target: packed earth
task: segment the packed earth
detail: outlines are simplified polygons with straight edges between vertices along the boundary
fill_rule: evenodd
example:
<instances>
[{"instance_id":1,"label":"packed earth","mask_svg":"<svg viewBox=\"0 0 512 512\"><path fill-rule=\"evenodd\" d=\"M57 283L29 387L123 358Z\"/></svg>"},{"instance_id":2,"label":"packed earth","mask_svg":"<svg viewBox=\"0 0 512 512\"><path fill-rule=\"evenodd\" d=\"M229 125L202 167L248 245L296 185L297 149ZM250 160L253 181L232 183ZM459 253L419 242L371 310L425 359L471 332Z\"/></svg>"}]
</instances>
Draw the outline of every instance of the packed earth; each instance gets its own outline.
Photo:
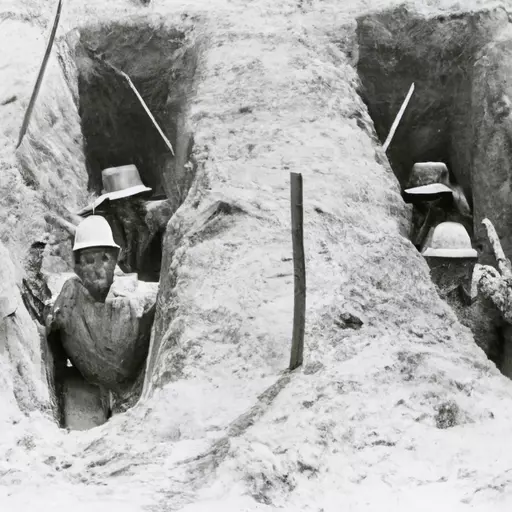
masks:
<instances>
[{"instance_id":1,"label":"packed earth","mask_svg":"<svg viewBox=\"0 0 512 512\"><path fill-rule=\"evenodd\" d=\"M512 454L506 449L512 428L512 357L508 361L510 276L481 221L491 220L506 258L512 258L512 2L353 0L158 0L64 1L56 38L26 135L17 149L19 133L50 33L57 3L49 0L0 0L0 112L0 406L0 511L195 512L309 511L313 512L508 511L512 505ZM453 199L451 214L437 220L464 226L460 239L471 262L456 268L432 263L410 234L422 208L404 195L404 188L426 185L411 172L417 162L444 162L443 192ZM290 173L302 173L307 294L304 363L289 371L294 299L294 276L290 212ZM118 192L117 170L129 166L138 200L117 196L101 203L104 193ZM78 246L80 225L97 222L87 236L101 232L101 215L110 221L101 243ZM416 88L387 152L381 147L412 82ZM116 337L122 357L94 349L95 338ZM70 402L86 395L96 415L67 414ZM496 281L472 291L471 271L475 263ZM122 73L129 76L168 140L163 139Z\"/></svg>"}]
</instances>

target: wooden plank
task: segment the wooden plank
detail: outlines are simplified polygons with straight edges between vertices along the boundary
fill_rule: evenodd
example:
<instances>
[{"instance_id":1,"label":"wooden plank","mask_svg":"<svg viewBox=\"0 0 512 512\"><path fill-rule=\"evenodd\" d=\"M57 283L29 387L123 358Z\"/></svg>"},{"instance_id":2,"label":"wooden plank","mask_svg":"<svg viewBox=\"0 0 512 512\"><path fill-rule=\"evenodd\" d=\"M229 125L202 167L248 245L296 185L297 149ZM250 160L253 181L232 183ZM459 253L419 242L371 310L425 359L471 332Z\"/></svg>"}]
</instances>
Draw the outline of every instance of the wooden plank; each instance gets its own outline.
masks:
<instances>
[{"instance_id":1,"label":"wooden plank","mask_svg":"<svg viewBox=\"0 0 512 512\"><path fill-rule=\"evenodd\" d=\"M304 336L305 330L306 287L305 259L303 237L303 187L302 174L298 173L290 173L291 193L291 212L292 234L293 257L294 271L294 308L292 341L290 363L289 369L293 370L303 363Z\"/></svg>"},{"instance_id":2,"label":"wooden plank","mask_svg":"<svg viewBox=\"0 0 512 512\"><path fill-rule=\"evenodd\" d=\"M404 101L393 123L387 138L383 145L384 152L386 152L388 148L395 133L399 123L404 113L410 99L414 91L415 85L413 82Z\"/></svg>"},{"instance_id":3,"label":"wooden plank","mask_svg":"<svg viewBox=\"0 0 512 512\"><path fill-rule=\"evenodd\" d=\"M486 229L488 238L490 242L492 248L498 265L498 268L503 278L510 279L512 278L512 269L510 260L506 257L501 245L498 235L493 225L489 219L485 218L482 222Z\"/></svg>"},{"instance_id":4,"label":"wooden plank","mask_svg":"<svg viewBox=\"0 0 512 512\"><path fill-rule=\"evenodd\" d=\"M61 14L62 6L62 0L59 0L55 17L51 33L49 38L44 56L29 103L26 111L24 117L20 131L16 149L20 146L28 127L35 104L42 82L43 78L51 52Z\"/></svg>"}]
</instances>

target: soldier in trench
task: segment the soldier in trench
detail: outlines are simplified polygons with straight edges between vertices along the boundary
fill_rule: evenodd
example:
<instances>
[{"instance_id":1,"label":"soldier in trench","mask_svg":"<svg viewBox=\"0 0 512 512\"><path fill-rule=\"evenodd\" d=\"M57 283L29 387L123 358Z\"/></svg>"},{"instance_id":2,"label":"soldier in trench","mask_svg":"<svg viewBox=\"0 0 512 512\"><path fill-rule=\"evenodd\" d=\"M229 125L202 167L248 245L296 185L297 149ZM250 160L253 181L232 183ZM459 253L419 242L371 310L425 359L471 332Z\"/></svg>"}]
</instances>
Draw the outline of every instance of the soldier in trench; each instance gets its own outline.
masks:
<instances>
[{"instance_id":1,"label":"soldier in trench","mask_svg":"<svg viewBox=\"0 0 512 512\"><path fill-rule=\"evenodd\" d=\"M432 280L438 288L441 296L447 298L453 295L453 291L465 303L467 297L474 263L478 255L476 250L472 248L470 237L462 224L448 221L439 224L435 227L426 247L422 253L430 267ZM452 302L459 304L461 300L448 300Z\"/></svg>"},{"instance_id":2,"label":"soldier in trench","mask_svg":"<svg viewBox=\"0 0 512 512\"><path fill-rule=\"evenodd\" d=\"M157 287L156 283L145 283L143 288L135 277L135 292L115 293L113 285L117 257L120 249L113 238L111 229L104 217L93 215L85 219L76 229L74 248L76 277L69 279L62 288L47 319L47 335L58 335L63 351L75 369L59 372L65 382L61 385L64 416L77 419L83 416L107 418L103 396L107 393L114 402L115 410L122 410L132 405L137 396L134 386L140 388L142 384L140 378L149 346L150 333L154 315Z\"/></svg>"},{"instance_id":3,"label":"soldier in trench","mask_svg":"<svg viewBox=\"0 0 512 512\"><path fill-rule=\"evenodd\" d=\"M432 236L434 227L445 221L456 222L462 224L468 232L472 232L472 217L470 208L461 187L450 182L448 169L443 162L423 162L414 164L409 181L409 186L404 192L404 199L414 206L413 213L411 238L414 245L420 250L426 246L428 238Z\"/></svg>"},{"instance_id":4,"label":"soldier in trench","mask_svg":"<svg viewBox=\"0 0 512 512\"><path fill-rule=\"evenodd\" d=\"M114 240L121 246L121 252L118 263L123 272L137 272L141 280L157 281L159 276L162 249L161 244L166 225L171 215L170 204L164 200L148 201L147 197L153 190L142 183L138 170L134 164L104 169L102 173L102 178L104 193L90 205L77 213L82 216L87 216L94 212L105 217L111 226L114 234Z\"/></svg>"},{"instance_id":5,"label":"soldier in trench","mask_svg":"<svg viewBox=\"0 0 512 512\"><path fill-rule=\"evenodd\" d=\"M440 296L452 307L460 322L472 331L476 342L484 351L490 359L496 362L499 360L503 334L503 323L500 313L488 298L483 296L471 297L471 278L478 254L472 247L469 235L462 224L448 221L438 224L434 229L422 254L430 268L431 278L437 289Z\"/></svg>"},{"instance_id":6,"label":"soldier in trench","mask_svg":"<svg viewBox=\"0 0 512 512\"><path fill-rule=\"evenodd\" d=\"M461 323L471 329L477 343L492 360L498 360L502 337L503 323L499 312L489 299L481 296L475 300L471 300L469 291L470 279L477 255L471 244L472 218L470 209L461 188L450 181L447 166L442 162L425 162L414 165L409 183L410 187L404 191L404 198L414 205L413 218L412 241L425 258L430 268L432 281L436 286L440 295L453 308Z\"/></svg>"}]
</instances>

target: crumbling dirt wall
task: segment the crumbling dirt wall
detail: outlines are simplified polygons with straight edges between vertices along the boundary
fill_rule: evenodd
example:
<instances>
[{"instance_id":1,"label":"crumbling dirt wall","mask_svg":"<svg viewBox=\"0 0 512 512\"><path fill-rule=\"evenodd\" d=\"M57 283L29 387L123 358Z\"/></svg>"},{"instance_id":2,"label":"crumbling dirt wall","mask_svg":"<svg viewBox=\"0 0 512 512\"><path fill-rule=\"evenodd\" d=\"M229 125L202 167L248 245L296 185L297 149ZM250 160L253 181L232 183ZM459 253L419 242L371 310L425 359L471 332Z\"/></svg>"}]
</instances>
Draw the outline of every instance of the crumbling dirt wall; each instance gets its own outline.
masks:
<instances>
[{"instance_id":1,"label":"crumbling dirt wall","mask_svg":"<svg viewBox=\"0 0 512 512\"><path fill-rule=\"evenodd\" d=\"M85 200L87 178L78 113L71 81L67 81L60 64L65 61L68 76L73 78L74 68L65 47L52 53L28 131L19 149L15 151L19 130L35 79L45 43L41 28L12 13L2 23L0 38L3 47L13 51L3 51L0 57L4 96L0 100L3 118L0 134L2 144L0 154L0 238L3 273L0 282L0 297L14 300L15 308L2 314L0 321L0 355L4 380L11 381L2 392L12 393L18 408L25 413L32 411L42 411L52 418L54 402L47 383L44 332L28 312L21 295L29 293L23 282L23 277L35 277L24 272L31 264L29 250L33 243L38 244L41 251L49 252L51 237L43 215L49 212L67 216L67 208L74 209ZM67 263L57 254L54 262L66 268ZM49 297L33 297L38 302Z\"/></svg>"},{"instance_id":2,"label":"crumbling dirt wall","mask_svg":"<svg viewBox=\"0 0 512 512\"><path fill-rule=\"evenodd\" d=\"M53 211L61 215L66 215L65 207L73 209L86 199L86 177L78 112L70 86L61 70L59 60L68 60L67 50L62 47L60 55L56 51L52 53L28 131L20 148L15 153L14 149L23 117L34 83L45 42L40 27L28 25L21 20L7 19L2 22L2 32L0 36L3 48L9 48L13 51L4 51L0 57L3 85L2 126L0 130L4 143L0 158L0 187L3 192L0 196L0 212L2 219L0 230L0 238L11 250L20 273L26 252L32 243L40 238L46 229L44 213ZM73 74L73 68L68 66L69 73ZM17 36L23 32L23 39Z\"/></svg>"},{"instance_id":3,"label":"crumbling dirt wall","mask_svg":"<svg viewBox=\"0 0 512 512\"><path fill-rule=\"evenodd\" d=\"M12 421L16 416L15 412L43 411L52 415L52 397L47 384L45 362L43 356L44 337L31 318L23 303L21 295L16 282L16 272L8 251L0 241L0 256L2 263L0 273L0 278L2 285L0 296L0 368L2 376L0 387L0 393L7 403L2 402L2 408L6 407L6 414L2 419Z\"/></svg>"}]
</instances>

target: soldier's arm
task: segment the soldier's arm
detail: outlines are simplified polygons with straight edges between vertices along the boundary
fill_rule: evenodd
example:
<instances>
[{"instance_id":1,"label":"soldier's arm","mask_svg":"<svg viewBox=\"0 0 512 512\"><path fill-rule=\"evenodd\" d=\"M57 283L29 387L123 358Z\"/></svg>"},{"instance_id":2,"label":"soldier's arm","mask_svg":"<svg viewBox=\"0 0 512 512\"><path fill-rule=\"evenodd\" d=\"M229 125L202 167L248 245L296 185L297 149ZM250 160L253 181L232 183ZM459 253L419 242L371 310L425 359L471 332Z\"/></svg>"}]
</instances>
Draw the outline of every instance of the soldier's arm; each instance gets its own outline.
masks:
<instances>
[{"instance_id":1,"label":"soldier's arm","mask_svg":"<svg viewBox=\"0 0 512 512\"><path fill-rule=\"evenodd\" d=\"M47 334L56 331L60 328L60 324L62 308L66 303L69 304L71 299L75 292L77 284L80 282L78 276L74 276L65 282L58 296L46 317L45 321L46 331Z\"/></svg>"}]
</instances>

